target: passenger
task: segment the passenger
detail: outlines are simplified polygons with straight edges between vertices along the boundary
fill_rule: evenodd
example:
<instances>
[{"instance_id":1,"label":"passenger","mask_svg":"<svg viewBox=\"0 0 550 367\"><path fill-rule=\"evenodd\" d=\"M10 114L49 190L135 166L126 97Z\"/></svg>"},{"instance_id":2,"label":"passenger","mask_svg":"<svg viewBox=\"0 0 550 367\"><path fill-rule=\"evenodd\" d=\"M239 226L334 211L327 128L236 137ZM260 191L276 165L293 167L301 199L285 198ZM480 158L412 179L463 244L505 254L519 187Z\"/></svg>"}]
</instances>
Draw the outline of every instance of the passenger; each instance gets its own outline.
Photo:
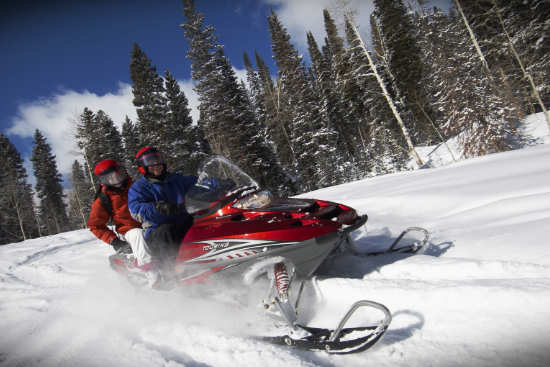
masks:
<instances>
[{"instance_id":1,"label":"passenger","mask_svg":"<svg viewBox=\"0 0 550 367\"><path fill-rule=\"evenodd\" d=\"M136 155L138 169L143 176L130 187L128 198L130 212L133 218L140 222L145 230L145 238L153 252L158 255L162 262L171 261L176 257L181 241L193 223L193 218L187 211L184 203L186 194L197 181L197 176L185 176L175 173L170 173L161 152L154 147L148 146L141 149Z\"/></svg>"},{"instance_id":2,"label":"passenger","mask_svg":"<svg viewBox=\"0 0 550 367\"><path fill-rule=\"evenodd\" d=\"M135 257L139 268L144 272L150 286L154 288L158 286L160 281L160 275L150 250L144 238L144 234L140 223L133 219L128 209L128 191L133 181L127 174L125 169L114 160L103 160L96 165L94 173L99 177L100 189L92 206L87 226L96 237L111 245L116 252L132 251ZM106 225L111 217L115 227L115 232Z\"/></svg>"}]
</instances>

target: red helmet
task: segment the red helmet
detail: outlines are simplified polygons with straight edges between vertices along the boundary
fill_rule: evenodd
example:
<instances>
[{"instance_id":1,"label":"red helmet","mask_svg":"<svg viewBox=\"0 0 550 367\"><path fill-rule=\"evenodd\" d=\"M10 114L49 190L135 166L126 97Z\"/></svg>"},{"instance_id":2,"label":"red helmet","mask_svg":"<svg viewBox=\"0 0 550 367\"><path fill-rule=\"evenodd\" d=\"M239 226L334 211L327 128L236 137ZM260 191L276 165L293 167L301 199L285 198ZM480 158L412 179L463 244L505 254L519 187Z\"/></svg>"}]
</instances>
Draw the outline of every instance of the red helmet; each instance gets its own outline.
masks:
<instances>
[{"instance_id":1,"label":"red helmet","mask_svg":"<svg viewBox=\"0 0 550 367\"><path fill-rule=\"evenodd\" d=\"M159 150L154 147L147 146L138 151L136 158L139 172L144 175L146 174L146 167L154 165L159 165L161 164L165 166L165 162L162 154Z\"/></svg>"},{"instance_id":2,"label":"red helmet","mask_svg":"<svg viewBox=\"0 0 550 367\"><path fill-rule=\"evenodd\" d=\"M98 177L101 184L109 186L117 186L122 184L126 180L127 176L125 169L119 165L117 161L111 160L103 160L95 166L94 172Z\"/></svg>"}]
</instances>

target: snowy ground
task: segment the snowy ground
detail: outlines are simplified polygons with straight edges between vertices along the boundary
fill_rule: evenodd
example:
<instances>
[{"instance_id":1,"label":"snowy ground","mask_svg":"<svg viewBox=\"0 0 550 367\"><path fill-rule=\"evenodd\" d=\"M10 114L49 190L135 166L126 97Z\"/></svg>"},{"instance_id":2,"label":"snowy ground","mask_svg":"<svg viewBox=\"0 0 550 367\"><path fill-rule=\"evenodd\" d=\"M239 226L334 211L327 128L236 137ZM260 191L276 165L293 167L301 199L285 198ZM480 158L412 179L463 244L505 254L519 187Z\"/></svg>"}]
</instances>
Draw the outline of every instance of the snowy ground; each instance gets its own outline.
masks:
<instances>
[{"instance_id":1,"label":"snowy ground","mask_svg":"<svg viewBox=\"0 0 550 367\"><path fill-rule=\"evenodd\" d=\"M264 344L244 337L253 316L179 292L135 291L108 268L107 257L113 252L84 229L0 247L0 366L282 366L548 366L550 361L550 246L548 239L550 224L550 144L540 144L525 149L454 163L442 167L384 176L320 190L305 196L343 202L370 216L367 227L352 233L358 244L364 250L390 242L406 226L423 226L431 232L431 242L424 253L415 255L396 254L360 259L347 256L336 259L324 272L318 283L326 301L312 322L329 326L356 300L369 299L383 303L392 311L393 321L385 337L371 350L356 355L333 356L320 352L297 351ZM549 143L547 127L540 114L530 120L530 128L541 143ZM432 161L444 162L441 157Z\"/></svg>"}]
</instances>

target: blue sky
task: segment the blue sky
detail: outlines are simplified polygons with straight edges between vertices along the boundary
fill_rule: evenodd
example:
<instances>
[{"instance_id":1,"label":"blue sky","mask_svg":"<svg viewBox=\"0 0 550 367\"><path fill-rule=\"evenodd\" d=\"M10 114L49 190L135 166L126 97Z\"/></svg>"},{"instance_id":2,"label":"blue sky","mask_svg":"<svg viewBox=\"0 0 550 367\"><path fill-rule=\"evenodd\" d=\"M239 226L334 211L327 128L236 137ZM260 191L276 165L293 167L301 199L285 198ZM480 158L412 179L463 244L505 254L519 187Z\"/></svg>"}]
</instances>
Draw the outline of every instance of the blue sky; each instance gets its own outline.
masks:
<instances>
[{"instance_id":1,"label":"blue sky","mask_svg":"<svg viewBox=\"0 0 550 367\"><path fill-rule=\"evenodd\" d=\"M66 176L73 161L80 158L74 144L74 120L86 106L95 111L102 109L112 117L116 124L121 124L126 115L135 120L135 110L131 103L131 92L129 72L130 53L135 41L143 49L161 74L167 69L178 79L193 108L197 103L190 78L189 62L186 58L187 46L183 31L179 25L185 21L181 0L9 0L2 2L0 14L1 86L0 93L0 131L14 143L24 158L29 158L32 148L32 136L36 127L43 132L57 157L59 171ZM275 73L275 68L271 63L272 53L266 17L272 7L277 13L292 37L291 41L307 56L305 32L311 30L321 45L324 36L322 8L333 9L338 0L195 0L197 9L205 15L205 24L213 25L238 75L244 76L242 57L244 50L253 58L255 48ZM368 30L368 16L372 9L372 0L350 0L350 5L358 11L357 22L363 31ZM27 172L32 176L31 165Z\"/></svg>"}]
</instances>

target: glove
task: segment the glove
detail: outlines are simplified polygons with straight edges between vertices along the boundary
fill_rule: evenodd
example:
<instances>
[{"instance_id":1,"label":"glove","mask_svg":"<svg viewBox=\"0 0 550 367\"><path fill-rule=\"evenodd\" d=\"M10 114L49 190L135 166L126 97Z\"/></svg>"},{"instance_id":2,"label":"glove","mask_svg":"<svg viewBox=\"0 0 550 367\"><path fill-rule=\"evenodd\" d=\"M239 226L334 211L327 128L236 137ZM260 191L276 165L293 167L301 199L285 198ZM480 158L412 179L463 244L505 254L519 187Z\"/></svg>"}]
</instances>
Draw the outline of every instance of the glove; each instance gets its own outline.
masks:
<instances>
[{"instance_id":1,"label":"glove","mask_svg":"<svg viewBox=\"0 0 550 367\"><path fill-rule=\"evenodd\" d=\"M123 248L130 245L127 242L122 240L117 237L115 237L111 242L110 244L114 249L117 253L118 252Z\"/></svg>"},{"instance_id":2,"label":"glove","mask_svg":"<svg viewBox=\"0 0 550 367\"><path fill-rule=\"evenodd\" d=\"M183 211L182 208L185 208L183 204L178 205L172 202L163 201L159 201L155 203L155 209L161 214L170 215L174 215L179 213Z\"/></svg>"}]
</instances>

